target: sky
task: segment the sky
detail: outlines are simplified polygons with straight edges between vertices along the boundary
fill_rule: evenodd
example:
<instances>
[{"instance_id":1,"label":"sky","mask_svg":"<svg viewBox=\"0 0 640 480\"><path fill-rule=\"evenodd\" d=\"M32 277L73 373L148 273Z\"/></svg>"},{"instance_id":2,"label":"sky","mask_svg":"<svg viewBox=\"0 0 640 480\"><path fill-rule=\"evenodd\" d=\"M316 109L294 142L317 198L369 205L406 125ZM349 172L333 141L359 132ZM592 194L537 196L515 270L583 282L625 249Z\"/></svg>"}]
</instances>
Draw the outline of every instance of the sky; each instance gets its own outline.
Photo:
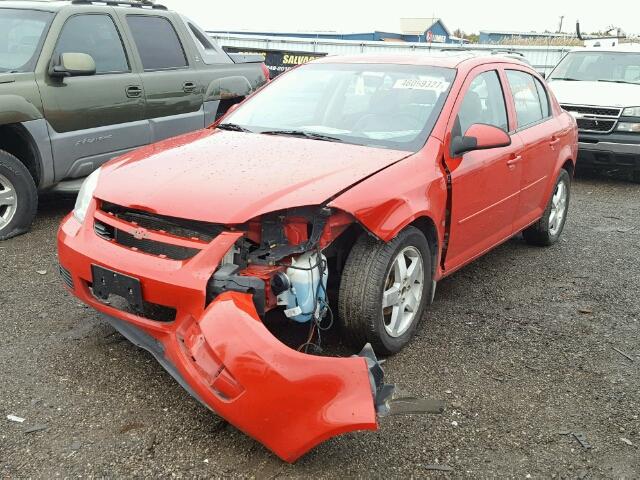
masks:
<instances>
[{"instance_id":1,"label":"sky","mask_svg":"<svg viewBox=\"0 0 640 480\"><path fill-rule=\"evenodd\" d=\"M424 0L393 0L389 1L371 0L250 0L223 2L216 0L155 0L188 16L202 27L209 30L308 31L330 31L349 32L377 30L399 32L399 17L440 17L451 31L459 28L468 33L477 32L481 29L531 31L558 30L561 15L565 16L563 31L575 32L575 22L579 18L584 32L601 31L613 25L633 34L640 33L640 0L625 0L608 4L605 9L602 2L579 0L501 1L497 0L428 2Z\"/></svg>"}]
</instances>

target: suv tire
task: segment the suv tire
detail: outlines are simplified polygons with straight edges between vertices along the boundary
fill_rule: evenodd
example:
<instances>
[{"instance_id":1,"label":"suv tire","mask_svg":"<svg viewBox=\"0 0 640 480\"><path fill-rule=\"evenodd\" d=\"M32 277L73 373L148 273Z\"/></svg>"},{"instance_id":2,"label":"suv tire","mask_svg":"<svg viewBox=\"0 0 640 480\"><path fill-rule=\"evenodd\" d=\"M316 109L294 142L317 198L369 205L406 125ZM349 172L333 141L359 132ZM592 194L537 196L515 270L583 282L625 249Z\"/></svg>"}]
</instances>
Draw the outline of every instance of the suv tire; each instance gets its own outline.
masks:
<instances>
[{"instance_id":1,"label":"suv tire","mask_svg":"<svg viewBox=\"0 0 640 480\"><path fill-rule=\"evenodd\" d=\"M5 240L27 232L31 226L37 212L38 194L34 180L27 168L16 157L5 151L0 150L0 240Z\"/></svg>"}]
</instances>

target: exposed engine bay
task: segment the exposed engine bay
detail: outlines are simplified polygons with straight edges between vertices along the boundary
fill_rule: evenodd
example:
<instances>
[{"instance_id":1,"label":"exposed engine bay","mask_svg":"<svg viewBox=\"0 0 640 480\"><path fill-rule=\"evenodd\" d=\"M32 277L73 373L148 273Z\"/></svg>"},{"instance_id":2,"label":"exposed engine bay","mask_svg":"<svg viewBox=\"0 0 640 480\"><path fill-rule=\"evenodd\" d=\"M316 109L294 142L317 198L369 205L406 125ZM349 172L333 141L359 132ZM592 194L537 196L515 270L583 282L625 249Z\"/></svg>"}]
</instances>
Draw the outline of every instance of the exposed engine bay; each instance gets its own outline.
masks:
<instances>
[{"instance_id":1,"label":"exposed engine bay","mask_svg":"<svg viewBox=\"0 0 640 480\"><path fill-rule=\"evenodd\" d=\"M299 348L307 352L310 346L320 347L319 332L332 327L334 315L329 303L327 291L329 276L335 276L335 281L339 279L339 261L331 262L336 268L334 272L329 272L329 263L324 251L355 222L349 214L322 207L304 207L266 215L245 225L233 228L246 233L227 254L208 283L207 302L211 301L224 292L231 291L251 294L259 315L263 317L267 312L278 309L289 319L298 323L310 323L309 339ZM338 249L329 249L335 261L338 256ZM313 344L314 332L318 332L318 342Z\"/></svg>"}]
</instances>

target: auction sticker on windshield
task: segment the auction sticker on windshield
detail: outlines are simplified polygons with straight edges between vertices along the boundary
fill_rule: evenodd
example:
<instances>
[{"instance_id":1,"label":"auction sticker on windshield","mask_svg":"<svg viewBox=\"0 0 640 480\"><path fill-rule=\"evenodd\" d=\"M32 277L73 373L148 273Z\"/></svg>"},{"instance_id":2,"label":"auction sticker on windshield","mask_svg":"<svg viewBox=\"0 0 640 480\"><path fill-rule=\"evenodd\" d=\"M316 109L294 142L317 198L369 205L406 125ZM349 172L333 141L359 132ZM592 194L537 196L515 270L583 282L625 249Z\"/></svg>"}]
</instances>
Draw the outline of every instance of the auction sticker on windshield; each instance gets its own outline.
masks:
<instances>
[{"instance_id":1,"label":"auction sticker on windshield","mask_svg":"<svg viewBox=\"0 0 640 480\"><path fill-rule=\"evenodd\" d=\"M441 92L447 90L450 84L442 79L433 78L419 79L411 78L409 79L398 79L395 83L393 87L395 89L410 89L433 90Z\"/></svg>"}]
</instances>

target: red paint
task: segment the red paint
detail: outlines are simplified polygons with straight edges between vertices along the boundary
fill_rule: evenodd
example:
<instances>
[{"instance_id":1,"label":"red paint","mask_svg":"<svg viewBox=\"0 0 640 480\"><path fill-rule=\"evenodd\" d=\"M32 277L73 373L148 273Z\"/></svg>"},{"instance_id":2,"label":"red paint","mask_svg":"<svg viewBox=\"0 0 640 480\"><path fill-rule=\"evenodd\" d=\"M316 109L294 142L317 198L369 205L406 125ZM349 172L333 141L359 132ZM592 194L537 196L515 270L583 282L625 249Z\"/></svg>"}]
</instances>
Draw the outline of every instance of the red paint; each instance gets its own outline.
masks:
<instances>
[{"instance_id":1,"label":"red paint","mask_svg":"<svg viewBox=\"0 0 640 480\"><path fill-rule=\"evenodd\" d=\"M242 235L260 243L262 215L299 207L327 205L333 209L319 243L325 248L355 221L385 242L411 223L433 225L438 239L436 280L450 274L537 220L548 200L559 171L566 162L575 163L577 151L577 128L574 120L562 110L549 90L553 118L518 132L505 68L526 71L541 79L532 69L518 62L499 58L396 56L322 58L316 63L406 63L457 68L457 73L442 113L424 147L416 153L302 139L222 131L211 128L147 146L110 162L102 171L95 198L163 215L228 225L229 229L208 244L196 239L170 239L173 243L203 250L189 261L178 261L146 255L98 238L92 229L94 216L107 223L117 221L96 211L94 200L81 227L72 215L63 220L58 239L60 264L71 272L75 284L74 295L98 310L135 326L162 343L167 358L204 403L287 461L292 461L328 437L352 430L377 428L367 368L363 358L332 358L309 356L291 350L272 337L260 320L248 294L229 293L219 296L205 310L207 282L226 253ZM509 124L510 146L472 151L455 159L450 155L451 131L464 94L477 74L496 69L505 92ZM158 323L115 309L96 300L89 290L92 263L141 279L144 300L177 309L175 323ZM294 214L285 220L285 235L291 244L301 244L309 238L308 220ZM279 267L251 266L241 273L265 280L267 310L276 304L267 281ZM474 125L468 133L477 136L480 145L505 144L505 133ZM136 235L135 224L118 226ZM164 233L147 232L155 238L168 238Z\"/></svg>"},{"instance_id":2,"label":"red paint","mask_svg":"<svg viewBox=\"0 0 640 480\"><path fill-rule=\"evenodd\" d=\"M95 196L102 200L176 217L227 224L240 224L263 214L298 206L318 205L336 193L347 188L359 180L407 156L407 152L294 138L214 130L202 130L142 148L112 161L105 166Z\"/></svg>"},{"instance_id":3,"label":"red paint","mask_svg":"<svg viewBox=\"0 0 640 480\"><path fill-rule=\"evenodd\" d=\"M511 142L511 138L508 133L501 129L491 125L481 124L473 124L464 134L465 136L472 137L476 139L478 150L510 146Z\"/></svg>"}]
</instances>

